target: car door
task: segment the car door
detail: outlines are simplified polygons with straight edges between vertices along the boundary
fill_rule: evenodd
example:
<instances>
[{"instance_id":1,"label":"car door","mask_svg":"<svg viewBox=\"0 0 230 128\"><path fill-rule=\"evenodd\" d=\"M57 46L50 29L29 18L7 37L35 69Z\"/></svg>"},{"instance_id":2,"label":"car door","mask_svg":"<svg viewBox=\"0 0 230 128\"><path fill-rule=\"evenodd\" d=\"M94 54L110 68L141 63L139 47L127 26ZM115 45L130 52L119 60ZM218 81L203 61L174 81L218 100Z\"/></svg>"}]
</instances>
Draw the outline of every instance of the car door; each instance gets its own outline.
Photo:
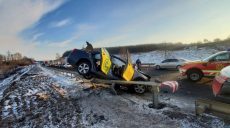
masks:
<instances>
[{"instance_id":1,"label":"car door","mask_svg":"<svg viewBox=\"0 0 230 128\"><path fill-rule=\"evenodd\" d=\"M176 68L179 62L179 60L177 59L171 59L170 64L169 63L170 68L174 68L172 69Z\"/></svg>"},{"instance_id":2,"label":"car door","mask_svg":"<svg viewBox=\"0 0 230 128\"><path fill-rule=\"evenodd\" d=\"M175 59L168 59L167 63L165 64L165 68L171 69L169 68L174 68L175 63Z\"/></svg>"},{"instance_id":3,"label":"car door","mask_svg":"<svg viewBox=\"0 0 230 128\"><path fill-rule=\"evenodd\" d=\"M94 68L94 74L95 74L97 78L108 79L116 79L112 73L111 69L112 65L111 57L107 50L103 48L101 48L101 50L100 54L95 54L94 57L94 62L92 62L95 66L94 65L95 70Z\"/></svg>"},{"instance_id":4,"label":"car door","mask_svg":"<svg viewBox=\"0 0 230 128\"><path fill-rule=\"evenodd\" d=\"M171 60L167 59L163 61L162 61L160 65L161 68L168 68L168 66L170 61Z\"/></svg>"},{"instance_id":5,"label":"car door","mask_svg":"<svg viewBox=\"0 0 230 128\"><path fill-rule=\"evenodd\" d=\"M210 73L208 75L212 76L219 72L220 70L229 65L230 65L230 56L229 52L224 52L226 53L222 53L215 56L211 58L210 57L209 63L208 61L206 65L205 63L205 68L206 72Z\"/></svg>"}]
</instances>

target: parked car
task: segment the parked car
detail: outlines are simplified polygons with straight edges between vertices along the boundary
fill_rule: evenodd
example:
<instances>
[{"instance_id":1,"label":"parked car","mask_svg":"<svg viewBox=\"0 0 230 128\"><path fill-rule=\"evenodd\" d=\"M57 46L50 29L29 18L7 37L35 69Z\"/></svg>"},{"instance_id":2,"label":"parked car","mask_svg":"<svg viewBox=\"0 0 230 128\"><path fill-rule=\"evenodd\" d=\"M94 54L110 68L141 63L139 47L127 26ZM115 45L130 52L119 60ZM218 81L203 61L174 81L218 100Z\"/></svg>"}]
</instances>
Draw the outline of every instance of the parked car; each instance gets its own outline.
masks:
<instances>
[{"instance_id":1,"label":"parked car","mask_svg":"<svg viewBox=\"0 0 230 128\"><path fill-rule=\"evenodd\" d=\"M212 55L203 60L199 61L190 62L186 63L179 68L180 74L183 76L187 76L188 79L192 81L198 81L202 79L202 77L215 77L216 74L220 72L220 70L229 65L230 65L230 51L223 51Z\"/></svg>"},{"instance_id":2,"label":"parked car","mask_svg":"<svg viewBox=\"0 0 230 128\"><path fill-rule=\"evenodd\" d=\"M65 68L71 68L73 66L67 63L62 66Z\"/></svg>"},{"instance_id":3,"label":"parked car","mask_svg":"<svg viewBox=\"0 0 230 128\"><path fill-rule=\"evenodd\" d=\"M77 71L78 73L86 78L90 78L95 77L105 79L118 80L122 80L131 81L129 80L136 81L149 81L151 77L143 72L142 72L138 70L134 69L129 57L128 56L126 61L116 56L112 55L110 55L106 49L102 48L100 52L95 51L93 52L87 52L83 50L75 49L70 53L67 59L68 63L74 67ZM134 91L138 93L143 93L146 91L146 87L143 85L137 85L133 86Z\"/></svg>"},{"instance_id":4,"label":"parked car","mask_svg":"<svg viewBox=\"0 0 230 128\"><path fill-rule=\"evenodd\" d=\"M166 59L161 62L156 64L155 68L158 70L161 69L180 69L178 68L186 62L188 61L184 59Z\"/></svg>"},{"instance_id":5,"label":"parked car","mask_svg":"<svg viewBox=\"0 0 230 128\"><path fill-rule=\"evenodd\" d=\"M212 88L213 90L213 94L216 96L227 96L227 94L230 98L230 66L226 66L228 67L223 68L220 72L215 78L213 81Z\"/></svg>"}]
</instances>

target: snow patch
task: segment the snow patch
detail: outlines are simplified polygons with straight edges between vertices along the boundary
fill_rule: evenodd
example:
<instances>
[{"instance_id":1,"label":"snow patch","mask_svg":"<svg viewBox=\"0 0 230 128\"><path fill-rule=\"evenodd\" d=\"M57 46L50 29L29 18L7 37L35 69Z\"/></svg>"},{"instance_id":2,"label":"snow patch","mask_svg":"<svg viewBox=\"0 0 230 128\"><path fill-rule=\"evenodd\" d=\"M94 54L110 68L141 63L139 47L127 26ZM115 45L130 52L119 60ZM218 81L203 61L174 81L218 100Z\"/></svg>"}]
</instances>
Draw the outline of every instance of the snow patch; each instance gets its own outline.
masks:
<instances>
[{"instance_id":1,"label":"snow patch","mask_svg":"<svg viewBox=\"0 0 230 128\"><path fill-rule=\"evenodd\" d=\"M131 60L132 58L134 64L138 58L140 59L142 63L159 63L165 59L170 58L182 58L188 60L193 60L191 61L197 60L201 60L219 51L215 50L216 49L210 49L202 48L204 49L190 50L185 50L171 51L167 51L165 54L165 51L155 51L144 53L137 53L131 54Z\"/></svg>"}]
</instances>

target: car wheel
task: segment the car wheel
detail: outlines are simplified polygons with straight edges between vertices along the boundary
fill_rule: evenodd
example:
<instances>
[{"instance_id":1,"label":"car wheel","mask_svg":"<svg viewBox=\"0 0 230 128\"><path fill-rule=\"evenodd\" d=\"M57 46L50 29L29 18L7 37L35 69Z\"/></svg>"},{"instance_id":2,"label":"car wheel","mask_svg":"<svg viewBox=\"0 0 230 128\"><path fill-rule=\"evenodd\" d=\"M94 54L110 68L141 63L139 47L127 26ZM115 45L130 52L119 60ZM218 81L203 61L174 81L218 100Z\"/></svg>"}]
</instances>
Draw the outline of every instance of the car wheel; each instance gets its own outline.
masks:
<instances>
[{"instance_id":1,"label":"car wheel","mask_svg":"<svg viewBox=\"0 0 230 128\"><path fill-rule=\"evenodd\" d=\"M202 79L203 75L203 73L201 71L197 70L192 70L187 73L187 78L192 81L195 82L196 82Z\"/></svg>"},{"instance_id":2,"label":"car wheel","mask_svg":"<svg viewBox=\"0 0 230 128\"><path fill-rule=\"evenodd\" d=\"M132 88L134 92L138 93L139 94L143 94L146 90L147 89L145 85L134 85ZM141 78L137 78L133 80L136 81L146 81Z\"/></svg>"},{"instance_id":3,"label":"car wheel","mask_svg":"<svg viewBox=\"0 0 230 128\"><path fill-rule=\"evenodd\" d=\"M143 94L146 90L146 89L145 85L134 85L134 91L139 94Z\"/></svg>"},{"instance_id":4,"label":"car wheel","mask_svg":"<svg viewBox=\"0 0 230 128\"><path fill-rule=\"evenodd\" d=\"M159 65L156 65L156 69L159 70L161 69Z\"/></svg>"},{"instance_id":5,"label":"car wheel","mask_svg":"<svg viewBox=\"0 0 230 128\"><path fill-rule=\"evenodd\" d=\"M84 61L80 62L77 66L77 70L80 75L86 75L90 72L91 66L89 62Z\"/></svg>"},{"instance_id":6,"label":"car wheel","mask_svg":"<svg viewBox=\"0 0 230 128\"><path fill-rule=\"evenodd\" d=\"M181 66L182 65L177 65L176 68L178 71L179 69Z\"/></svg>"}]
</instances>

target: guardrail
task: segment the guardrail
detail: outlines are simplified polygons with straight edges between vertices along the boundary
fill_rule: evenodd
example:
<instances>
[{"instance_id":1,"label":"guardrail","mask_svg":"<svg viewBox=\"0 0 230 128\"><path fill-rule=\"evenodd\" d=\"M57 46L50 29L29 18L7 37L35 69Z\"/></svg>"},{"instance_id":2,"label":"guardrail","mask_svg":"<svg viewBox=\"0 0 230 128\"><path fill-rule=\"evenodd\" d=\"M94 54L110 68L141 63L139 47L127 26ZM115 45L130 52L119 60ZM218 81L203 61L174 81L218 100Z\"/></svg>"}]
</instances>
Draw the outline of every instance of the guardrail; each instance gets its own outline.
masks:
<instances>
[{"instance_id":1,"label":"guardrail","mask_svg":"<svg viewBox=\"0 0 230 128\"><path fill-rule=\"evenodd\" d=\"M151 89L150 91L153 93L152 98L152 104L148 105L153 108L158 108L160 107L158 95L159 95L159 91L160 83L143 81L130 81L116 80L112 80L96 79L96 78L89 80L84 79L78 76L80 75L75 71L72 71L63 69L51 68L49 66L48 70L49 69L60 72L61 73L64 75L69 76L74 78L75 76L76 80L82 80L82 82L91 83L94 85L99 84L99 86L101 86L100 84L106 84L102 86L105 87L107 87L111 89L112 91L116 93L115 88L114 88L116 84L127 86L128 85L144 85L152 88Z\"/></svg>"},{"instance_id":2,"label":"guardrail","mask_svg":"<svg viewBox=\"0 0 230 128\"><path fill-rule=\"evenodd\" d=\"M218 116L221 116L229 120L230 118L230 104L225 103L213 100L203 99L199 99L195 101L195 111L197 116L198 114L198 116L204 113L211 113Z\"/></svg>"}]
</instances>

